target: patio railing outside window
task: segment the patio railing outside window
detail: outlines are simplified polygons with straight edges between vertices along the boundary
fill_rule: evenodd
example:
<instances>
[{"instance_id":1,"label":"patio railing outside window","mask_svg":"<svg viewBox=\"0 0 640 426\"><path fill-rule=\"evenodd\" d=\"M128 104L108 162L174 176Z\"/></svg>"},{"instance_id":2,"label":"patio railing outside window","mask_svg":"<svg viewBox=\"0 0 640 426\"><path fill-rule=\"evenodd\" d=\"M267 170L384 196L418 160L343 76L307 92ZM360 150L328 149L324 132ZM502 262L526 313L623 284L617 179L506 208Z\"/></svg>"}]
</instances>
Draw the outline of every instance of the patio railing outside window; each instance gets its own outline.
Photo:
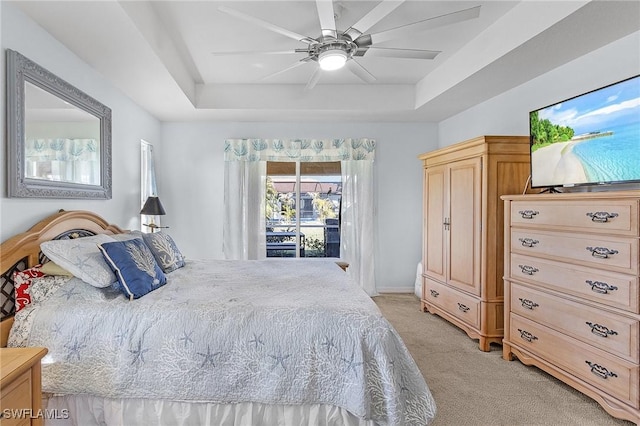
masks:
<instances>
[{"instance_id":1,"label":"patio railing outside window","mask_svg":"<svg viewBox=\"0 0 640 426\"><path fill-rule=\"evenodd\" d=\"M267 162L266 214L266 257L340 257L340 212L342 192L340 162L310 163L280 162Z\"/></svg>"}]
</instances>

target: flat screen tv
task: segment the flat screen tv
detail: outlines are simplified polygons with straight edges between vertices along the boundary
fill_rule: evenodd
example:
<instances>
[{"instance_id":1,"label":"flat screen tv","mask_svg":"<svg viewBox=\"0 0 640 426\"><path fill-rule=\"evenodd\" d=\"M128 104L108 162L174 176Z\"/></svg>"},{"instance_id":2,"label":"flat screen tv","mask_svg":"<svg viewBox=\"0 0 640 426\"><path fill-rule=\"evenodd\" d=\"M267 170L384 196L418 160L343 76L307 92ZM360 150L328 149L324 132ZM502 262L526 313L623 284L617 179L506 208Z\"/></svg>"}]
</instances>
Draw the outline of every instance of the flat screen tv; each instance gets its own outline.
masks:
<instances>
[{"instance_id":1,"label":"flat screen tv","mask_svg":"<svg viewBox=\"0 0 640 426\"><path fill-rule=\"evenodd\" d=\"M530 112L531 164L531 188L570 187L580 185L600 185L618 183L640 182L640 75L636 76Z\"/></svg>"}]
</instances>

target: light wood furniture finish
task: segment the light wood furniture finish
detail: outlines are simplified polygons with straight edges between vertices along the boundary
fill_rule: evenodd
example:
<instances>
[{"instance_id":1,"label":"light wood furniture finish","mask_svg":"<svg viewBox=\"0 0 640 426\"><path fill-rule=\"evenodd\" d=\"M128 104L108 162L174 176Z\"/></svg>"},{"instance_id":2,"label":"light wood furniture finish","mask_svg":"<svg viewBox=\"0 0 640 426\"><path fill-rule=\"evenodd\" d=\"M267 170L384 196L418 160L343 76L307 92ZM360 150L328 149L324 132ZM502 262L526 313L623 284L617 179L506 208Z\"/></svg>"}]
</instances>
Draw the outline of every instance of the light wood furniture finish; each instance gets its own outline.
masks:
<instances>
[{"instance_id":1,"label":"light wood furniture finish","mask_svg":"<svg viewBox=\"0 0 640 426\"><path fill-rule=\"evenodd\" d=\"M502 283L503 261L503 211L501 195L523 192L529 173L529 138L524 136L483 136L421 155L424 169L423 278L422 309L441 316L464 330L471 338L478 339L480 350L489 351L491 342L500 343L503 335L503 287Z\"/></svg>"},{"instance_id":2,"label":"light wood furniture finish","mask_svg":"<svg viewBox=\"0 0 640 426\"><path fill-rule=\"evenodd\" d=\"M341 261L337 261L336 263L343 271L347 271L348 267L349 267L349 263L347 262Z\"/></svg>"},{"instance_id":3,"label":"light wood furniture finish","mask_svg":"<svg viewBox=\"0 0 640 426\"><path fill-rule=\"evenodd\" d=\"M516 357L525 364L536 366L596 400L612 416L640 423L640 297L639 293L640 191L545 194L502 197L505 201L505 335L503 343L503 359L510 360Z\"/></svg>"},{"instance_id":4,"label":"light wood furniture finish","mask_svg":"<svg viewBox=\"0 0 640 426\"><path fill-rule=\"evenodd\" d=\"M0 353L0 414L3 426L43 425L43 419L41 415L42 403L41 378L41 360L48 351L44 348L1 348ZM5 409L11 414L6 415Z\"/></svg>"}]
</instances>

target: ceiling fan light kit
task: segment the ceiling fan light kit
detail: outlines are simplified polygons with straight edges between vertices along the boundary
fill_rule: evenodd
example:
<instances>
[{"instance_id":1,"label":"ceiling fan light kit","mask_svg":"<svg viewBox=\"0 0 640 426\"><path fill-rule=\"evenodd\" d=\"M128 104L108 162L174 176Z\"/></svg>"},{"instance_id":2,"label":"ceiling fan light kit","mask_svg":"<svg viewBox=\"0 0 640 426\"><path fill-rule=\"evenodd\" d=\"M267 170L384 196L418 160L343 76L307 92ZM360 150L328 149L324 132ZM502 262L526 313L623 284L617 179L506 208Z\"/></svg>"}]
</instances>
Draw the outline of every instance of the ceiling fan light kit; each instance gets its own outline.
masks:
<instances>
[{"instance_id":1,"label":"ceiling fan light kit","mask_svg":"<svg viewBox=\"0 0 640 426\"><path fill-rule=\"evenodd\" d=\"M319 65L322 70L329 71L337 70L345 66L348 57L347 53L343 50L339 49L330 49L322 52L318 55L318 59Z\"/></svg>"},{"instance_id":2,"label":"ceiling fan light kit","mask_svg":"<svg viewBox=\"0 0 640 426\"><path fill-rule=\"evenodd\" d=\"M480 10L478 6L442 15L372 34L364 33L398 7L404 0L383 0L356 23L344 31L337 30L336 26L333 1L329 0L316 0L318 15L320 21L321 35L317 38L302 35L227 7L220 6L219 10L232 16L239 18L300 42L308 44L306 48L293 49L290 53L297 54L303 53L307 55L292 66L263 78L268 78L310 62L317 62L320 70L329 71L341 69L349 62L348 69L365 82L370 83L376 80L374 76L355 60L366 55L413 59L433 59L441 52L418 49L406 49L375 46L377 44L388 40L411 36L413 32L427 30L478 17ZM319 79L318 69L316 69L304 90L310 90Z\"/></svg>"}]
</instances>

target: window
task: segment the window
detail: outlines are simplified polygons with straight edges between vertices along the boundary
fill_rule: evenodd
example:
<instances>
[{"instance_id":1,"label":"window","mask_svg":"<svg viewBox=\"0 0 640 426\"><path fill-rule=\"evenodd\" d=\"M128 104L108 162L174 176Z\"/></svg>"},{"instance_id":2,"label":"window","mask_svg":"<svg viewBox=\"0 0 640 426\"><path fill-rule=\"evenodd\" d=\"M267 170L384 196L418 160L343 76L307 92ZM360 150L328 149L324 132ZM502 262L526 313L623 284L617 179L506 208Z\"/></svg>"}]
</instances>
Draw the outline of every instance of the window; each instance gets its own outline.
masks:
<instances>
[{"instance_id":1,"label":"window","mask_svg":"<svg viewBox=\"0 0 640 426\"><path fill-rule=\"evenodd\" d=\"M157 188L153 155L153 145L141 139L141 181L140 192L141 196L140 203L140 208L142 208L147 198L152 195L157 195ZM149 228L143 224L148 223L155 223L156 225L160 225L160 216L152 216L140 215L141 221L141 231L148 232Z\"/></svg>"},{"instance_id":2,"label":"window","mask_svg":"<svg viewBox=\"0 0 640 426\"><path fill-rule=\"evenodd\" d=\"M342 196L341 162L273 162L269 161L267 167L265 210L266 228L266 257L340 257L340 216Z\"/></svg>"}]
</instances>

